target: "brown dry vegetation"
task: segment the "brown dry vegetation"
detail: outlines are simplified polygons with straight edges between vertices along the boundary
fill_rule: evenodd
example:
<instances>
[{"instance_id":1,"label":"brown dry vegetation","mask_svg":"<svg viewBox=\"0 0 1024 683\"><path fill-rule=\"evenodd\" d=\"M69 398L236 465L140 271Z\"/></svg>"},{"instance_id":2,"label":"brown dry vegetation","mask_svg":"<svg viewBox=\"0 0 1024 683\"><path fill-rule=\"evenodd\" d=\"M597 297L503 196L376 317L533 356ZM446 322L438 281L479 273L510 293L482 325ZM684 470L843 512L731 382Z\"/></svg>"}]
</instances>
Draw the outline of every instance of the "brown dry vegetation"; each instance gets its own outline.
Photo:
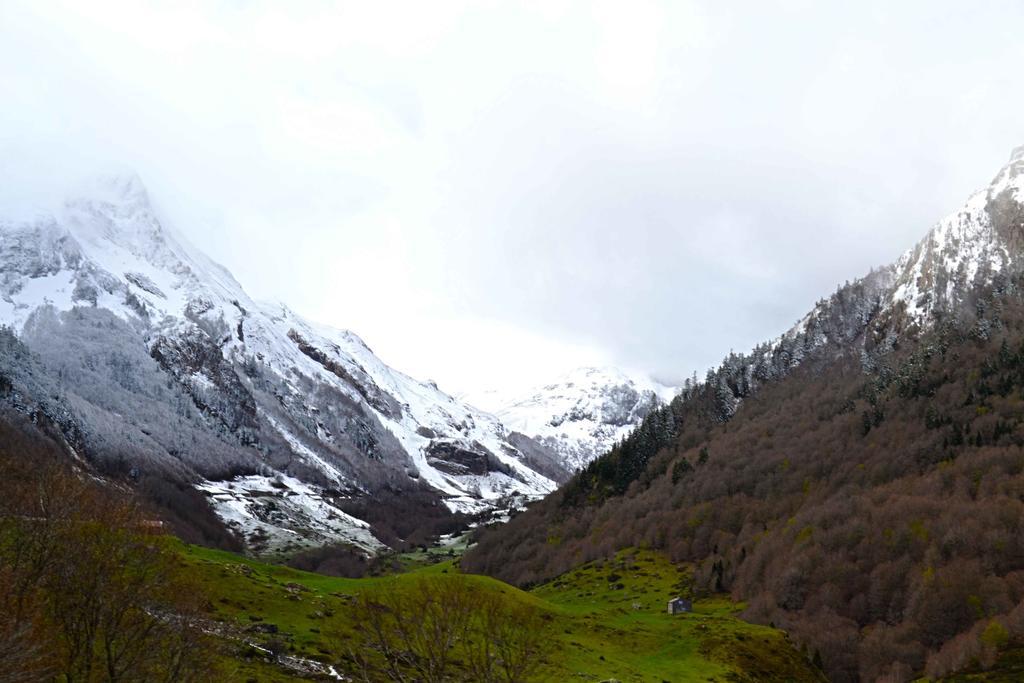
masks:
<instances>
[{"instance_id":1,"label":"brown dry vegetation","mask_svg":"<svg viewBox=\"0 0 1024 683\"><path fill-rule=\"evenodd\" d=\"M764 384L727 423L715 418L712 388L695 391L672 407L672 433L640 465L623 461L635 444L616 450L558 492L502 527L485 532L462 566L527 586L624 547L644 545L667 551L673 560L697 562L696 585L706 591L726 590L749 604L746 617L783 628L822 660L832 680L907 680L916 673L937 675L992 660L1002 641L1020 635L1024 595L1024 308L1017 297L1003 295L955 323L948 322L919 340L905 329L902 344L865 373L858 353L812 358L780 381Z\"/></svg>"},{"instance_id":2,"label":"brown dry vegetation","mask_svg":"<svg viewBox=\"0 0 1024 683\"><path fill-rule=\"evenodd\" d=\"M158 539L150 535L144 512L119 491L98 485L84 473L72 471L65 455L33 425L6 414L0 422L0 682L9 683L46 680L81 681L175 681L208 680L212 658L199 622L200 596L178 573L177 565Z\"/></svg>"}]
</instances>

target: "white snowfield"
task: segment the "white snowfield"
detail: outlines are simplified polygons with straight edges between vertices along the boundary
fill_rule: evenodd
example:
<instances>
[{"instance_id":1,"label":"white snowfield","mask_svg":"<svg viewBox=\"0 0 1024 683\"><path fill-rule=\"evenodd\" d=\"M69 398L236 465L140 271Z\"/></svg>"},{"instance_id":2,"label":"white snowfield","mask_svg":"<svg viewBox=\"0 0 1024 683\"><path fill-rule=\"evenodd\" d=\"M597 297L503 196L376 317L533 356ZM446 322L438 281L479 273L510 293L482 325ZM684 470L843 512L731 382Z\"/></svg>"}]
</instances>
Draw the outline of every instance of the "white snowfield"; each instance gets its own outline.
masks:
<instances>
[{"instance_id":1,"label":"white snowfield","mask_svg":"<svg viewBox=\"0 0 1024 683\"><path fill-rule=\"evenodd\" d=\"M369 550L379 546L362 522L344 514L321 495L321 485L357 493L366 488L358 473L373 468L373 459L406 461L392 468L439 491L450 509L473 512L487 509L508 495L539 497L555 489L555 482L531 468L507 438L509 432L498 419L383 364L356 334L307 321L283 305L253 301L229 272L178 237L157 215L139 178L132 175L104 179L64 204L25 220L6 221L0 213L0 322L20 333L36 310L50 305L59 312L85 306L106 309L143 332L151 348L161 340L202 338L235 368L255 362L276 395L264 398L252 380L240 379L256 398L259 433L286 442L295 459L320 474L319 481L302 481L279 470L233 481L210 481L199 484L223 519L244 531L292 538L301 518L312 541L343 539ZM344 441L323 415L340 411L339 402L352 404L341 420L364 431L365 454L347 445L349 462L340 456ZM200 362L182 379L194 392L215 391L219 380ZM448 462L430 448L440 446L481 455L480 461ZM282 480L290 494L278 496L288 514L265 515L260 502L281 491Z\"/></svg>"},{"instance_id":2,"label":"white snowfield","mask_svg":"<svg viewBox=\"0 0 1024 683\"><path fill-rule=\"evenodd\" d=\"M629 373L614 367L581 367L567 373L553 382L529 392L525 396L511 397L496 391L488 392L466 399L494 413L508 429L530 436L557 452L570 469L577 470L604 453L633 430L652 409L669 402L679 389L660 384L645 376Z\"/></svg>"}]
</instances>

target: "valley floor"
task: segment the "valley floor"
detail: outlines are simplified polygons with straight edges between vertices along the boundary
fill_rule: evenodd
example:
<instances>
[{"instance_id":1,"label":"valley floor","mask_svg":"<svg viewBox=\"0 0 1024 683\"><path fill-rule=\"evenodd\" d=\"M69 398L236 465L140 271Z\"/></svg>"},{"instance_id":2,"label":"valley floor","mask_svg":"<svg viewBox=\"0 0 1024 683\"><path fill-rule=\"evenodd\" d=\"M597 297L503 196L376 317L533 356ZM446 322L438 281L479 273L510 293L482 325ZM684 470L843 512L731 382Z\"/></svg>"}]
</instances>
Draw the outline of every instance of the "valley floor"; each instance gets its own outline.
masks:
<instances>
[{"instance_id":1,"label":"valley floor","mask_svg":"<svg viewBox=\"0 0 1024 683\"><path fill-rule=\"evenodd\" d=\"M819 681L823 679L792 646L781 631L744 622L736 616L741 606L719 597L695 601L693 613L671 616L666 611L667 599L689 591L689 575L651 551L622 552L612 561L589 563L527 593L487 577L460 574L453 559L423 566L421 556L403 564L409 566L419 560L421 566L396 577L357 579L334 578L263 563L226 552L179 544L179 559L208 595L211 629L221 638L224 676L233 681L321 680L343 675L354 648L360 647L349 607L357 594L387 581L408 582L422 576L447 574L541 610L550 630L550 646L539 668L528 679L540 681L781 681ZM267 652L278 652L277 664ZM336 663L339 674L332 675L331 665Z\"/></svg>"}]
</instances>

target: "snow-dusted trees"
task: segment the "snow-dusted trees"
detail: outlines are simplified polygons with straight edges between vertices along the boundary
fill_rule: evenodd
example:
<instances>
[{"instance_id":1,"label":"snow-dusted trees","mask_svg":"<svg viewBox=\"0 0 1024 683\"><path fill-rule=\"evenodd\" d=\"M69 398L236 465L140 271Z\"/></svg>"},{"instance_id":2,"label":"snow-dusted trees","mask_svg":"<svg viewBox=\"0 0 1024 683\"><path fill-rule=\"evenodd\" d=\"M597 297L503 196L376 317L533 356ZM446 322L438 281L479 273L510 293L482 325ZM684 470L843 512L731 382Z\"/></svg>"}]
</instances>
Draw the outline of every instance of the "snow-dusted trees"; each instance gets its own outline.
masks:
<instances>
[{"instance_id":1,"label":"snow-dusted trees","mask_svg":"<svg viewBox=\"0 0 1024 683\"><path fill-rule=\"evenodd\" d=\"M37 387L29 393L37 397L60 396L82 436L85 453L94 458L101 467L127 471L134 467L138 472L159 471L182 479L197 473L208 478L255 471L261 462L257 453L243 447L235 435L200 410L193 398L149 356L143 334L104 309L78 308L62 313L43 307L32 315L19 340L11 342L37 358L35 365L23 357L0 360L0 367L15 372L28 370Z\"/></svg>"},{"instance_id":2,"label":"snow-dusted trees","mask_svg":"<svg viewBox=\"0 0 1024 683\"><path fill-rule=\"evenodd\" d=\"M564 488L563 501L565 505L570 506L600 501L609 496L620 495L643 473L649 461L662 449L671 444L678 432L680 421L678 410L681 401L677 398L673 403L653 410L635 430L627 436L607 454L591 462L573 479Z\"/></svg>"}]
</instances>

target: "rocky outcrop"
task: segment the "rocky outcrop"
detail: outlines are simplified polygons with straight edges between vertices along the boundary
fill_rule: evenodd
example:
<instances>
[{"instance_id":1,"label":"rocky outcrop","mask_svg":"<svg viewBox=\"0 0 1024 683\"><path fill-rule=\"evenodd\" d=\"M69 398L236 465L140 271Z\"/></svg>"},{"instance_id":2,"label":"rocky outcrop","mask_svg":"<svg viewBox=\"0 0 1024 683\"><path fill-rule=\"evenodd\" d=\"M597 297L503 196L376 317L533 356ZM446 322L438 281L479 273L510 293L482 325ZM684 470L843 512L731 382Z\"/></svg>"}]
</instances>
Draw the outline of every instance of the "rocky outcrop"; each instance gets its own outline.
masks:
<instances>
[{"instance_id":1,"label":"rocky outcrop","mask_svg":"<svg viewBox=\"0 0 1024 683\"><path fill-rule=\"evenodd\" d=\"M425 449L428 461L431 465L440 471L455 475L468 474L481 476L493 472L500 472L507 475L513 474L511 469L505 465L492 453L477 443L469 444L470 448L453 441L433 441Z\"/></svg>"}]
</instances>

